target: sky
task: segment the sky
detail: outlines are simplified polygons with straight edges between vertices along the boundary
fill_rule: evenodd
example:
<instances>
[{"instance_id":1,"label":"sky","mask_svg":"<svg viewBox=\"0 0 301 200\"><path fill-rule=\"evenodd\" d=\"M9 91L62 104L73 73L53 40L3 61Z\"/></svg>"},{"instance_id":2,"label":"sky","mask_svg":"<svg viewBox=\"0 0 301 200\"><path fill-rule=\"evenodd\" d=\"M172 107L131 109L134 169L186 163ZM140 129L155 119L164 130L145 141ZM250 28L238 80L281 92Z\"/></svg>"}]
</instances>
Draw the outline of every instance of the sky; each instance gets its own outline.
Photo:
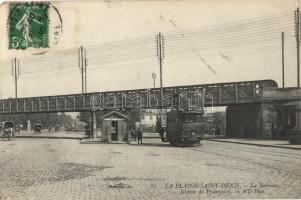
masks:
<instances>
[{"instance_id":1,"label":"sky","mask_svg":"<svg viewBox=\"0 0 301 200\"><path fill-rule=\"evenodd\" d=\"M46 49L9 50L7 25L8 13L8 2L0 6L0 73L0 99L14 97L15 91L14 79L11 73L11 59L15 57L20 61L20 71L18 81L18 97L42 96L51 95L81 93L81 75L78 63L78 49L81 45L86 50L87 68L87 92L93 92L153 87L152 73L157 73L156 86L159 87L159 64L157 56L156 36L160 31L165 39L165 53L163 61L163 86L169 86L244 81L267 79L274 79L281 87L281 32L285 32L285 81L286 87L296 87L296 45L294 35L294 11L301 3L295 0L223 0L179 1L76 1L71 2L53 1L49 11L49 27L50 47ZM56 7L62 19L62 25L63 29L57 44L53 44L54 31L53 27L59 22L58 14L54 11ZM38 56L36 52L45 52Z\"/></svg>"}]
</instances>

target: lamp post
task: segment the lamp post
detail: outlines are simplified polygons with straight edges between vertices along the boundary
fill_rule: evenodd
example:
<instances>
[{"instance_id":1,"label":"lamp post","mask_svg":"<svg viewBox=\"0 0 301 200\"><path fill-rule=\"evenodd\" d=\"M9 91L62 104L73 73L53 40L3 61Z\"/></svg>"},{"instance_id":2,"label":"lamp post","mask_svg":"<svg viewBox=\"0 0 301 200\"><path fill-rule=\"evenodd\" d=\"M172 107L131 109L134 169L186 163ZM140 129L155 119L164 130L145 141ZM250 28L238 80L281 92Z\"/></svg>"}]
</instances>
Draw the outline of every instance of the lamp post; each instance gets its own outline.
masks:
<instances>
[{"instance_id":1,"label":"lamp post","mask_svg":"<svg viewBox=\"0 0 301 200\"><path fill-rule=\"evenodd\" d=\"M152 75L154 87L155 89L155 85L156 73L152 73Z\"/></svg>"},{"instance_id":2,"label":"lamp post","mask_svg":"<svg viewBox=\"0 0 301 200\"><path fill-rule=\"evenodd\" d=\"M205 113L205 117L207 114L207 109L205 109L205 94L206 90L207 89L203 88L202 93L202 104L203 110Z\"/></svg>"},{"instance_id":3,"label":"lamp post","mask_svg":"<svg viewBox=\"0 0 301 200\"><path fill-rule=\"evenodd\" d=\"M211 94L206 95L210 98L211 98L211 112L214 112L213 104L214 106L213 95Z\"/></svg>"},{"instance_id":4,"label":"lamp post","mask_svg":"<svg viewBox=\"0 0 301 200\"><path fill-rule=\"evenodd\" d=\"M202 94L203 98L203 107L204 109L205 101L205 97L207 97L211 98L211 112L214 112L214 107L213 109L214 103L214 98L212 94L206 94L206 90L204 87L203 92L203 96ZM207 112L206 113L207 115Z\"/></svg>"}]
</instances>

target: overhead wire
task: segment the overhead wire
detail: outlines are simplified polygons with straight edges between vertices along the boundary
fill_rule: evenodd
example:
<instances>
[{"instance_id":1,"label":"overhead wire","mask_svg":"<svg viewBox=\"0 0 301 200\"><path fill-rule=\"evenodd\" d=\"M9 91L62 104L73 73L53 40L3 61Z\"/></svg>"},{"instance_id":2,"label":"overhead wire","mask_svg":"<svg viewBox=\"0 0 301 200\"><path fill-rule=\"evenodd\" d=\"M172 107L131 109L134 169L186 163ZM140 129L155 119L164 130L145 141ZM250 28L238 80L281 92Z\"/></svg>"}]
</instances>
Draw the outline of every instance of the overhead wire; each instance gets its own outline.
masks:
<instances>
[{"instance_id":1,"label":"overhead wire","mask_svg":"<svg viewBox=\"0 0 301 200\"><path fill-rule=\"evenodd\" d=\"M269 54L273 52L273 56L274 54L274 52L280 52L281 50L272 47L276 47L276 45L270 45L272 46L267 46L262 48L260 47L255 48L248 50L244 50L242 53L240 50L236 50L220 51L210 52L202 53L203 56L209 57L211 56L220 57L220 60L225 60L230 59L231 61L231 56L232 58L234 52L240 51L241 53L238 55L247 54L249 55L254 54L263 54L261 53L265 50L269 50L269 51L264 53ZM191 53L186 52L180 53L175 56L171 57L167 57L166 62L171 62L169 61L176 62L180 62L181 60L185 62L186 62L187 57L194 57ZM226 56L228 58L223 58L222 55ZM290 50L288 51L292 51L294 50ZM256 59L255 57L254 59ZM259 50L261 51L258 51Z\"/></svg>"},{"instance_id":2,"label":"overhead wire","mask_svg":"<svg viewBox=\"0 0 301 200\"><path fill-rule=\"evenodd\" d=\"M90 51L96 50L103 49L101 50L107 51L109 50L118 48L119 49L128 48L144 46L150 45L148 46L153 46L155 39L156 38L152 38L152 40L142 42L138 43L134 43L133 41L133 43L121 44L114 44L103 46L105 45L98 45L96 48L96 46L92 48L88 46L85 48L88 50L92 50Z\"/></svg>"},{"instance_id":3,"label":"overhead wire","mask_svg":"<svg viewBox=\"0 0 301 200\"><path fill-rule=\"evenodd\" d=\"M227 43L225 42L242 41L247 41L252 39L255 40L264 38L271 39L281 33L280 30L278 33L274 31L270 33L263 33L258 32L258 33L255 32L251 35L240 33L236 35L227 36L223 35L218 35L220 36L216 37L207 38L200 35L199 37L195 39L191 37L190 36L189 41L194 42L200 43L204 43L215 42L215 43L222 42ZM169 46L172 46L177 44L177 42L180 42L184 40L181 38L179 38L172 40L169 38L168 37L165 41L170 43ZM286 37L293 37L294 35L291 30L291 32L287 32Z\"/></svg>"},{"instance_id":4,"label":"overhead wire","mask_svg":"<svg viewBox=\"0 0 301 200\"><path fill-rule=\"evenodd\" d=\"M178 54L187 51L187 47L184 47L185 43L182 38L184 32L189 38L189 43L193 43L194 47L193 51L209 51L220 48L232 48L230 47L240 48L240 46L248 44L252 45L261 42L266 44L277 40L269 38L269 35L282 28L286 28L291 31L292 25L284 24L284 17L293 16L289 13L281 16L272 17L268 19L257 18L260 20L252 20L224 25L215 26L207 28L196 29L188 31L176 31L164 33L167 42L170 42L165 50L172 55L174 50ZM156 57L156 41L154 35L150 35L133 40L124 40L86 47L87 57L88 63L92 65L97 66L96 64L105 64L109 66L112 63L122 64L123 63L129 64L134 63L129 61L138 59L141 60L150 60ZM42 56L39 59L25 58L22 62L32 68L31 70L26 69L23 73L30 73L35 74L44 72L49 73L48 68L52 70L61 70L60 72L70 68L70 71L75 70L71 67L78 67L79 63L78 52L78 48L74 48L58 54L54 53L46 56ZM239 29L253 25L252 29L241 30ZM43 64L44 69L33 69L35 67ZM199 58L208 66L209 65L203 58ZM293 37L292 34L286 37ZM216 43L211 44L212 40ZM91 65L87 68L93 68ZM65 55L70 56L68 59ZM268 23L270 27L266 26ZM63 59L58 59L60 57Z\"/></svg>"},{"instance_id":5,"label":"overhead wire","mask_svg":"<svg viewBox=\"0 0 301 200\"><path fill-rule=\"evenodd\" d=\"M244 37L249 38L260 38L264 36L270 36L277 35L282 32L285 32L291 36L294 36L293 30L286 31L276 30L271 29L269 32L265 31L256 31L247 33L243 32L238 32L234 34L230 35L219 34L214 37L210 36L208 37L201 35L202 34L193 37L188 35L187 34L187 38L189 36L191 41L206 42L208 42L222 40L224 41L227 40L231 41L239 39L243 39ZM182 35L181 37L173 38L166 37L167 40L172 42L184 40L183 39Z\"/></svg>"},{"instance_id":6,"label":"overhead wire","mask_svg":"<svg viewBox=\"0 0 301 200\"><path fill-rule=\"evenodd\" d=\"M203 32L217 31L219 32L220 30L218 29L226 29L230 30L234 27L240 28L243 26L248 26L256 24L266 23L266 22L270 23L270 20L272 20L276 21L278 17L279 18L283 18L280 20L287 19L288 16L294 17L292 12L290 10L290 13L284 15L269 17L268 18L264 17L259 17L262 19L258 20L257 19L259 18L255 18L242 20L235 22L224 23L222 24L210 26L203 28L198 28L190 30L184 30L178 29L178 31L182 32L185 34L195 32L200 32L205 33ZM178 33L175 31L168 31L170 32L165 32L166 37L167 36L171 36Z\"/></svg>"},{"instance_id":7,"label":"overhead wire","mask_svg":"<svg viewBox=\"0 0 301 200\"><path fill-rule=\"evenodd\" d=\"M217 30L208 32L198 31L199 32L194 32L188 33L190 32L184 33L184 34L192 37L196 35L200 35L200 34L205 38L209 38L213 36L220 35L222 34L223 35L239 33L244 32L255 33L264 31L265 32L273 32L273 30L278 30L284 29L282 30L289 29L294 29L294 28L293 24L287 24L289 23L281 24L275 24L275 26L271 26L269 23L258 26L254 26L245 28L241 27L236 27L236 29L231 31L226 29L221 30ZM181 33L176 33L178 34L169 35L163 34L167 37L171 38L178 38L183 36L183 34Z\"/></svg>"},{"instance_id":8,"label":"overhead wire","mask_svg":"<svg viewBox=\"0 0 301 200\"><path fill-rule=\"evenodd\" d=\"M206 45L208 46L203 45L195 44L195 48L201 52L205 52L209 50L222 50L226 49L239 48L243 47L243 48L247 49L253 46L260 45L258 46L262 46L270 44L279 44L279 46L281 42L280 39L274 39L269 41L268 43L264 41L260 41L256 40L252 41L238 43L226 44L222 44ZM173 54L179 52L186 52L189 48L189 47L182 45L172 48L167 48L166 51L169 54ZM287 37L286 42L288 42L293 41L292 37L291 39L289 39Z\"/></svg>"}]
</instances>

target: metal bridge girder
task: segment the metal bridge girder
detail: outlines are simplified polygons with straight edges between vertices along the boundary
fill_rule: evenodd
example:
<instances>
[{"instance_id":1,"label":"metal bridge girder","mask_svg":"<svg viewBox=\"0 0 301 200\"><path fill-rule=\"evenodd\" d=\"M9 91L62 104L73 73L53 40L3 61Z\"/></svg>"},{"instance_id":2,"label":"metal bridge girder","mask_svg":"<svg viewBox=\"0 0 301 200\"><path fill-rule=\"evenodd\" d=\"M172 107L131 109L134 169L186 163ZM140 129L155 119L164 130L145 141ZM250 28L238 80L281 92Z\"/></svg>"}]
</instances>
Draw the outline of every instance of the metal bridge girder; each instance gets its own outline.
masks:
<instances>
[{"instance_id":1,"label":"metal bridge girder","mask_svg":"<svg viewBox=\"0 0 301 200\"><path fill-rule=\"evenodd\" d=\"M171 108L176 106L176 95L185 92L196 92L204 94L205 105L212 105L212 100L215 106L227 105L239 103L251 103L258 102L262 94L256 90L268 87L269 88L277 88L277 83L272 80L262 80L258 81L250 81L212 84L194 85L167 87L163 87L163 99L161 100L160 88L116 91L80 94L63 95L53 96L36 97L13 99L6 99L0 100L0 114L9 113L31 113L54 112L79 111L86 111L99 109L110 110L114 110L140 108L144 109L161 108L161 101L163 102L163 108Z\"/></svg>"}]
</instances>

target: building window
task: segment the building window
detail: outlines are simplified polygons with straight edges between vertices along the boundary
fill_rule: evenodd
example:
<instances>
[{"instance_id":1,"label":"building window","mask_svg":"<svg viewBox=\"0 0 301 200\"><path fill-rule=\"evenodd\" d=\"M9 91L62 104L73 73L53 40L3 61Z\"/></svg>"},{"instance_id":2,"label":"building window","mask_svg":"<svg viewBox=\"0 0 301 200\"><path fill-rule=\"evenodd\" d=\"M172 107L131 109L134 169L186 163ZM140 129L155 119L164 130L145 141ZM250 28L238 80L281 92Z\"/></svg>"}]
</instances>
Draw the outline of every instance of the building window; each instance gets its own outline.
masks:
<instances>
[{"instance_id":1,"label":"building window","mask_svg":"<svg viewBox=\"0 0 301 200\"><path fill-rule=\"evenodd\" d=\"M150 116L150 120L152 120L153 116Z\"/></svg>"}]
</instances>

